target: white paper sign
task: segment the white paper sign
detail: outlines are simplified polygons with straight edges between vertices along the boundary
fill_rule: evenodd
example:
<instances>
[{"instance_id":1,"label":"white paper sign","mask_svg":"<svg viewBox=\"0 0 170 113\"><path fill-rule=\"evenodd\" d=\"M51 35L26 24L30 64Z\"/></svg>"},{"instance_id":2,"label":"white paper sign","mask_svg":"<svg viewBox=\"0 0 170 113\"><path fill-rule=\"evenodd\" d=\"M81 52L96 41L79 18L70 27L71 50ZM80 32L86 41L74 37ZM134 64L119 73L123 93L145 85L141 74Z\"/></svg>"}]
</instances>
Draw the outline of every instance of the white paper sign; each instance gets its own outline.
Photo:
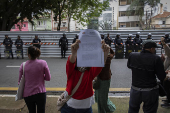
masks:
<instances>
[{"instance_id":1,"label":"white paper sign","mask_svg":"<svg viewBox=\"0 0 170 113\"><path fill-rule=\"evenodd\" d=\"M86 30L81 31L79 35L79 40L82 42L79 44L79 48L77 52L77 67L104 67L104 53L101 47L102 47L101 40L102 42L100 35L98 31L90 29L86 29Z\"/></svg>"}]
</instances>

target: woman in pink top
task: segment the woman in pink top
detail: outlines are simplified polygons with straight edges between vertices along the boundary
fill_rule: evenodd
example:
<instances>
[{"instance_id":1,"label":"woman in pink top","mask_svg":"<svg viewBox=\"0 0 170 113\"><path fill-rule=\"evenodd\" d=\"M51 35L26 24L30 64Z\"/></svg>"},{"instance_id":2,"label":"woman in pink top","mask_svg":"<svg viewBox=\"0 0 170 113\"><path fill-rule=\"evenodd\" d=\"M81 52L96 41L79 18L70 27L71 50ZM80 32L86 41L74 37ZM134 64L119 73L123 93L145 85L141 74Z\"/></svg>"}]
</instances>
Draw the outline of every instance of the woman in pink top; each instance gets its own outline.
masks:
<instances>
[{"instance_id":1,"label":"woman in pink top","mask_svg":"<svg viewBox=\"0 0 170 113\"><path fill-rule=\"evenodd\" d=\"M29 59L28 62L27 60L24 68L25 80L25 86L23 96L28 108L29 112L30 113L36 113L36 106L37 108L37 113L45 113L46 96L45 81L50 81L51 77L49 69L46 61L37 59L40 55L41 53L39 49L33 46L32 46L28 48L28 55ZM19 79L18 84L23 74L23 64L21 64L19 72Z\"/></svg>"}]
</instances>

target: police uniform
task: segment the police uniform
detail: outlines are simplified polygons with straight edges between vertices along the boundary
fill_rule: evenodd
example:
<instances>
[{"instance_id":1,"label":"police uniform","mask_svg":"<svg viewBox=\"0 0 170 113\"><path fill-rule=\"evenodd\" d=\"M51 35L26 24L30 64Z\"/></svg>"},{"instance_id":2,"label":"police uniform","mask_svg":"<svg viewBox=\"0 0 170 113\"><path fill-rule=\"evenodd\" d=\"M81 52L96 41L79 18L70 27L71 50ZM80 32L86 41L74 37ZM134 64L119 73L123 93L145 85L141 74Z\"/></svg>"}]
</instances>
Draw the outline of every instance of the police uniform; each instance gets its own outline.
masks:
<instances>
[{"instance_id":1,"label":"police uniform","mask_svg":"<svg viewBox=\"0 0 170 113\"><path fill-rule=\"evenodd\" d=\"M129 35L125 43L126 47L125 59L126 58L128 58L129 54L134 51L133 43L132 34L129 34ZM130 40L130 38L131 38L131 39Z\"/></svg>"},{"instance_id":2,"label":"police uniform","mask_svg":"<svg viewBox=\"0 0 170 113\"><path fill-rule=\"evenodd\" d=\"M34 46L40 49L41 45L40 44L41 40L39 38L35 39L37 38L34 38L32 44L33 42L33 46ZM34 44L35 43L40 43L38 44Z\"/></svg>"},{"instance_id":3,"label":"police uniform","mask_svg":"<svg viewBox=\"0 0 170 113\"><path fill-rule=\"evenodd\" d=\"M142 48L141 43L143 42L141 38L140 37L140 33L137 33L136 36L133 41L134 47L134 51L137 52L141 51ZM136 45L137 44L139 45Z\"/></svg>"},{"instance_id":4,"label":"police uniform","mask_svg":"<svg viewBox=\"0 0 170 113\"><path fill-rule=\"evenodd\" d=\"M59 45L61 48L61 58L65 58L65 53L68 48L68 41L65 35L62 36L64 37L61 37L59 41ZM64 55L63 57L63 53L64 51Z\"/></svg>"},{"instance_id":5,"label":"police uniform","mask_svg":"<svg viewBox=\"0 0 170 113\"><path fill-rule=\"evenodd\" d=\"M104 40L105 40L105 43L109 45L111 48L111 43L113 42L112 38L107 36ZM110 39L109 40L109 38L110 38Z\"/></svg>"},{"instance_id":6,"label":"police uniform","mask_svg":"<svg viewBox=\"0 0 170 113\"><path fill-rule=\"evenodd\" d=\"M11 39L12 38L7 37L9 38L5 38L3 42L3 45L5 45L5 48L7 51L8 49L11 54L13 60L13 58L12 45L13 43ZM10 57L11 56L7 57L10 58Z\"/></svg>"},{"instance_id":7,"label":"police uniform","mask_svg":"<svg viewBox=\"0 0 170 113\"><path fill-rule=\"evenodd\" d=\"M115 58L123 58L124 54L124 48L123 41L120 37L120 34L117 34L115 40L114 39L115 49Z\"/></svg>"},{"instance_id":8,"label":"police uniform","mask_svg":"<svg viewBox=\"0 0 170 113\"><path fill-rule=\"evenodd\" d=\"M23 55L23 43L22 39L18 39L15 41L15 45L18 45L16 46L17 50L21 50L22 58L23 59L24 58Z\"/></svg>"},{"instance_id":9,"label":"police uniform","mask_svg":"<svg viewBox=\"0 0 170 113\"><path fill-rule=\"evenodd\" d=\"M143 108L144 113L157 113L158 104L159 100L159 87L157 84L157 77L162 82L164 81L166 74L164 70L164 67L161 58L157 55L154 54L147 50L145 49L154 48L156 47L156 43L153 41L149 40L148 42L143 43L143 45L144 49L140 52L135 52L131 53L128 59L127 66L129 68L132 70L132 84L130 94L129 109L128 113L138 113L140 108L140 104L143 102L144 103Z\"/></svg>"}]
</instances>

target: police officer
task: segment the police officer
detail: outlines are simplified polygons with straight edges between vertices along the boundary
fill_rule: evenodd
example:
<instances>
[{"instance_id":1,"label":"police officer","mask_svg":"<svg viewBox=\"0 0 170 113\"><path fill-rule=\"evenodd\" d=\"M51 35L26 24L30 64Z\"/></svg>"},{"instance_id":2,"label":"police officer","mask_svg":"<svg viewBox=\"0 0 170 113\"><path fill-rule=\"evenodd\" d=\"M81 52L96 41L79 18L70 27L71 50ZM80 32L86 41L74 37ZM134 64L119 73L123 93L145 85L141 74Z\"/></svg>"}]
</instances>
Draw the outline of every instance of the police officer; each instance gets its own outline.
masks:
<instances>
[{"instance_id":1,"label":"police officer","mask_svg":"<svg viewBox=\"0 0 170 113\"><path fill-rule=\"evenodd\" d=\"M110 34L108 33L106 38L105 39L105 43L109 45L111 48L111 43L113 42L112 38L108 35Z\"/></svg>"},{"instance_id":2,"label":"police officer","mask_svg":"<svg viewBox=\"0 0 170 113\"><path fill-rule=\"evenodd\" d=\"M133 41L135 52L139 52L137 51L142 49L141 43L143 42L141 38L140 37L140 32L138 32L137 31L136 36Z\"/></svg>"},{"instance_id":3,"label":"police officer","mask_svg":"<svg viewBox=\"0 0 170 113\"><path fill-rule=\"evenodd\" d=\"M144 103L143 108L144 113L157 113L158 104L159 100L159 87L157 84L156 75L160 81L163 82L164 78L165 80L166 73L165 73L163 64L161 58L157 55L153 54L155 53L155 49L157 46L157 45L154 41L150 40L149 40L142 42L143 48L144 49L140 52L135 52L131 53L128 59L127 66L129 68L132 70L132 84L130 94L129 109L128 113L138 113L140 108L140 104L143 102Z\"/></svg>"},{"instance_id":4,"label":"police officer","mask_svg":"<svg viewBox=\"0 0 170 113\"><path fill-rule=\"evenodd\" d=\"M61 58L65 58L65 53L68 48L68 41L66 37L66 35L67 34L63 33L63 37L60 38L59 43L59 47L61 47ZM63 53L64 51L64 55L63 57Z\"/></svg>"},{"instance_id":5,"label":"police officer","mask_svg":"<svg viewBox=\"0 0 170 113\"><path fill-rule=\"evenodd\" d=\"M115 58L123 58L124 56L124 48L123 41L120 37L120 34L117 34L115 40L114 39L115 49Z\"/></svg>"},{"instance_id":6,"label":"police officer","mask_svg":"<svg viewBox=\"0 0 170 113\"><path fill-rule=\"evenodd\" d=\"M126 57L127 59L129 55L132 51L133 53L133 41L132 36L134 35L130 34L129 35L125 43L126 47L125 59Z\"/></svg>"},{"instance_id":7,"label":"police officer","mask_svg":"<svg viewBox=\"0 0 170 113\"><path fill-rule=\"evenodd\" d=\"M11 54L13 60L13 58L12 45L13 43L11 39L11 38L8 37L8 35L5 35L5 40L4 38L3 45L4 45L6 50L10 50L9 51ZM10 58L10 57L11 56L7 57Z\"/></svg>"},{"instance_id":8,"label":"police officer","mask_svg":"<svg viewBox=\"0 0 170 113\"><path fill-rule=\"evenodd\" d=\"M40 49L41 45L41 43L40 45L41 41L38 37L38 35L35 35L35 38L34 38L32 43L34 44L32 45Z\"/></svg>"},{"instance_id":9,"label":"police officer","mask_svg":"<svg viewBox=\"0 0 170 113\"><path fill-rule=\"evenodd\" d=\"M134 35L130 34L129 35L125 43L126 46L133 45L133 41L132 36Z\"/></svg>"},{"instance_id":10,"label":"police officer","mask_svg":"<svg viewBox=\"0 0 170 113\"><path fill-rule=\"evenodd\" d=\"M121 45L123 48L123 41L120 37L120 36L119 32L116 36L115 40L114 41L115 46Z\"/></svg>"},{"instance_id":11,"label":"police officer","mask_svg":"<svg viewBox=\"0 0 170 113\"><path fill-rule=\"evenodd\" d=\"M152 40L152 37L151 39L152 35L153 34L149 33L148 34L147 40Z\"/></svg>"},{"instance_id":12,"label":"police officer","mask_svg":"<svg viewBox=\"0 0 170 113\"><path fill-rule=\"evenodd\" d=\"M104 40L104 34L101 34L101 39Z\"/></svg>"},{"instance_id":13,"label":"police officer","mask_svg":"<svg viewBox=\"0 0 170 113\"><path fill-rule=\"evenodd\" d=\"M23 42L19 35L18 36L18 37L16 41L15 42L15 43L17 50L21 50L22 58L23 59L24 58L23 55ZM18 58L18 57L17 56L17 58Z\"/></svg>"},{"instance_id":14,"label":"police officer","mask_svg":"<svg viewBox=\"0 0 170 113\"><path fill-rule=\"evenodd\" d=\"M79 34L76 34L74 40L73 38L73 42L71 43L75 43L79 36Z\"/></svg>"}]
</instances>

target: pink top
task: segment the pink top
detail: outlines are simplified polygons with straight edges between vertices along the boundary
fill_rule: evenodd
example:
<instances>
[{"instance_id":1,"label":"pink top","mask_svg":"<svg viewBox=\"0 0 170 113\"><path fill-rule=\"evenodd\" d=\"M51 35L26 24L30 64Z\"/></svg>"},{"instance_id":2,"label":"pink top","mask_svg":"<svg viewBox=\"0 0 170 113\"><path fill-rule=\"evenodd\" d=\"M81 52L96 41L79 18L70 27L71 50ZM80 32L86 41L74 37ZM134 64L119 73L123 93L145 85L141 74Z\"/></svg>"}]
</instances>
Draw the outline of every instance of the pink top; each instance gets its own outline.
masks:
<instances>
[{"instance_id":1,"label":"pink top","mask_svg":"<svg viewBox=\"0 0 170 113\"><path fill-rule=\"evenodd\" d=\"M50 81L51 77L49 69L46 61L44 60L40 60L36 59L34 60L28 60L25 65L24 69L25 79L25 86L24 90L23 97L27 97L38 93L42 93L46 92L45 85L45 80L48 81ZM23 74L23 62L20 67L19 74L19 78L18 85L20 82L21 78Z\"/></svg>"}]
</instances>

